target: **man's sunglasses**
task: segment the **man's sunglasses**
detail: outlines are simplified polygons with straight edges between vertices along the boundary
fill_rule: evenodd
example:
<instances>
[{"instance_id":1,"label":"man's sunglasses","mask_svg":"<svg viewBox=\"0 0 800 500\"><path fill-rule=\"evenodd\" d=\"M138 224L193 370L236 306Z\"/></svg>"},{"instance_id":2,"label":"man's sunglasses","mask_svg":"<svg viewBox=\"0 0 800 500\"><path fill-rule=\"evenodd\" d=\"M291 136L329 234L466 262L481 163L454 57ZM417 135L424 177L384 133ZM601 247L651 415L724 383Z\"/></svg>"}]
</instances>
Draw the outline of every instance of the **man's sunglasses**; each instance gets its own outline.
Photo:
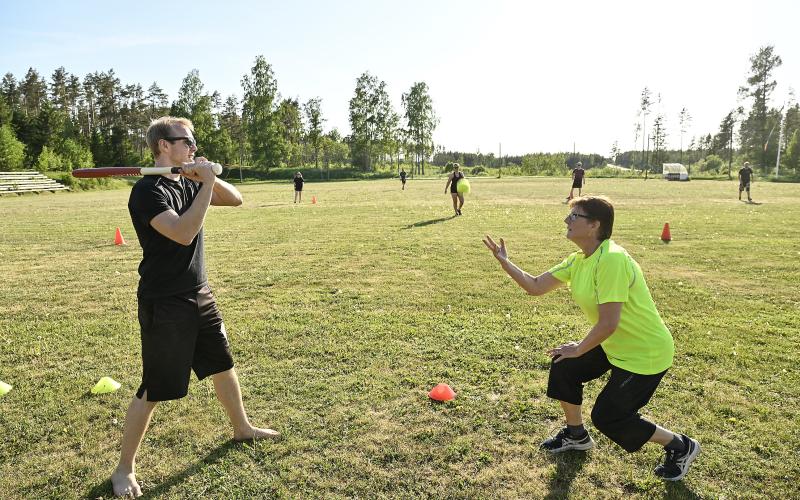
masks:
<instances>
[{"instance_id":1,"label":"man's sunglasses","mask_svg":"<svg viewBox=\"0 0 800 500\"><path fill-rule=\"evenodd\" d=\"M189 147L197 146L195 140L189 137L183 136L180 137L164 137L163 139L168 141L172 143L179 140L183 140L185 144Z\"/></svg>"}]
</instances>

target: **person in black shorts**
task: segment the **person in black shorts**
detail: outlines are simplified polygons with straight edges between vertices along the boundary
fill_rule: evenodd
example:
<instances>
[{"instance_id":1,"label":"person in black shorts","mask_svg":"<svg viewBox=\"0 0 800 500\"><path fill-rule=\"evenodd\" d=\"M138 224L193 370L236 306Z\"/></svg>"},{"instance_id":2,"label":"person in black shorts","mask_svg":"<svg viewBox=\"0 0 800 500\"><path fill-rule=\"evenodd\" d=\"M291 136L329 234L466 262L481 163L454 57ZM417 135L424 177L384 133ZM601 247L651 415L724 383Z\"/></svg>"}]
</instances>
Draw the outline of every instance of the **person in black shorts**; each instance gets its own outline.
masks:
<instances>
[{"instance_id":1,"label":"person in black shorts","mask_svg":"<svg viewBox=\"0 0 800 500\"><path fill-rule=\"evenodd\" d=\"M464 195L457 192L457 185L460 180L465 178L464 174L460 170L460 165L457 163L453 163L453 170L449 176L445 188L445 193L447 193L449 186L455 213L455 215L462 215L461 209L464 203Z\"/></svg>"},{"instance_id":2,"label":"person in black shorts","mask_svg":"<svg viewBox=\"0 0 800 500\"><path fill-rule=\"evenodd\" d=\"M191 370L200 379L211 376L216 394L232 424L234 440L277 439L281 434L271 429L253 427L245 411L223 320L207 281L204 260L203 222L210 205L225 206L240 206L243 198L235 187L217 178L212 171L214 164L201 157L194 156L197 150L191 121L184 118L162 117L152 122L145 133L157 166L182 167L182 173L159 176L145 176L135 184L130 195L128 207L144 255L139 266L138 315L141 331L143 371L142 382L128 408L122 440L120 461L111 478L115 495L139 497L142 492L135 475L135 457L157 402L182 398L187 394Z\"/></svg>"},{"instance_id":3,"label":"person in black shorts","mask_svg":"<svg viewBox=\"0 0 800 500\"><path fill-rule=\"evenodd\" d=\"M404 169L401 169L400 174L399 173L400 177L402 186L402 190L406 189L405 188L406 183L406 179L407 175Z\"/></svg>"},{"instance_id":4,"label":"person in black shorts","mask_svg":"<svg viewBox=\"0 0 800 500\"><path fill-rule=\"evenodd\" d=\"M303 177L301 172L297 172L293 177L294 187L294 203L301 202L302 200L302 193L304 181Z\"/></svg>"},{"instance_id":5,"label":"person in black shorts","mask_svg":"<svg viewBox=\"0 0 800 500\"><path fill-rule=\"evenodd\" d=\"M584 184L585 171L582 167L582 162L579 161L575 167L572 172L572 186L569 195L566 200L568 201L574 198L574 190L578 188L578 196L581 197L581 190Z\"/></svg>"},{"instance_id":6,"label":"person in black shorts","mask_svg":"<svg viewBox=\"0 0 800 500\"><path fill-rule=\"evenodd\" d=\"M739 184L739 200L741 201L742 192L745 190L747 191L747 196L748 202L752 202L750 191L750 187L753 176L753 171L750 166L749 162L745 162L743 167L740 170L738 174Z\"/></svg>"}]
</instances>

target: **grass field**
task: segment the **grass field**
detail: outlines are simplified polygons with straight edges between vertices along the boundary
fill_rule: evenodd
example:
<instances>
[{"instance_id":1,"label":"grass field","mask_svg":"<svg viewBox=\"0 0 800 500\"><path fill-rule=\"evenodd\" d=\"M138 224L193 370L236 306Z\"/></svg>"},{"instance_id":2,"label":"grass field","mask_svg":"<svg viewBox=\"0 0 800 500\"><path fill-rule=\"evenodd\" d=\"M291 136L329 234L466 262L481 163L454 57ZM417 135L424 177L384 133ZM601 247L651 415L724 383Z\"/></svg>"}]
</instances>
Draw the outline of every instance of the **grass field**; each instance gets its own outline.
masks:
<instances>
[{"instance_id":1,"label":"grass field","mask_svg":"<svg viewBox=\"0 0 800 500\"><path fill-rule=\"evenodd\" d=\"M616 202L617 216L614 238L638 260L676 344L675 363L644 412L656 422L699 439L704 449L684 482L666 485L650 474L663 452L656 444L630 455L596 432L596 449L551 457L537 450L538 443L561 426L560 409L545 396L548 360L544 349L582 337L589 327L564 288L544 297L527 297L504 273L480 240L485 233L506 238L512 260L531 273L545 271L575 249L563 235L568 179L476 178L461 217L453 218L443 179L410 181L404 193L398 181L307 183L303 204L293 205L291 184L252 184L241 187L246 202L240 208L212 208L206 220L206 256L210 278L226 322L248 412L255 423L279 429L286 437L278 444L235 445L209 380L192 382L188 398L159 405L138 457L138 476L147 496L162 498L357 497L654 498L800 498L800 435L798 431L800 332L800 185L754 183L755 205L736 201L736 182L590 179L586 192L607 194ZM0 379L15 386L0 402L0 499L110 497L109 475L116 464L125 410L140 380L140 356L135 294L140 251L127 211L128 190L0 198ZM449 404L431 403L426 392L438 382L448 382L459 395ZM123 383L120 391L99 397L88 392L106 374ZM671 223L673 242L664 245L659 239L664 222ZM112 245L115 227L120 226L128 246ZM588 402L600 391L600 381L587 386Z\"/></svg>"}]
</instances>

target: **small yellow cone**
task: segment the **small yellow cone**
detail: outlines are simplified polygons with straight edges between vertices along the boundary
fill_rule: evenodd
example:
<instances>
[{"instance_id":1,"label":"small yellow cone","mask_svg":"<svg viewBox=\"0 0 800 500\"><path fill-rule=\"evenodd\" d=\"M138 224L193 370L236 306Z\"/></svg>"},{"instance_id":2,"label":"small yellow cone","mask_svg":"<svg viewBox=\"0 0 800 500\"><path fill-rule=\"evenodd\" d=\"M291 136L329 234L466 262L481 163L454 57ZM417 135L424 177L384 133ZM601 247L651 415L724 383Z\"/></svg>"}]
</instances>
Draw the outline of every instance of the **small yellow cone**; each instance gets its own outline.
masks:
<instances>
[{"instance_id":1,"label":"small yellow cone","mask_svg":"<svg viewBox=\"0 0 800 500\"><path fill-rule=\"evenodd\" d=\"M1 381L0 382L0 396L2 396L6 394L11 390L13 386Z\"/></svg>"},{"instance_id":2,"label":"small yellow cone","mask_svg":"<svg viewBox=\"0 0 800 500\"><path fill-rule=\"evenodd\" d=\"M113 392L120 388L121 384L117 382L110 377L102 377L92 389L91 392L93 394L103 394Z\"/></svg>"}]
</instances>

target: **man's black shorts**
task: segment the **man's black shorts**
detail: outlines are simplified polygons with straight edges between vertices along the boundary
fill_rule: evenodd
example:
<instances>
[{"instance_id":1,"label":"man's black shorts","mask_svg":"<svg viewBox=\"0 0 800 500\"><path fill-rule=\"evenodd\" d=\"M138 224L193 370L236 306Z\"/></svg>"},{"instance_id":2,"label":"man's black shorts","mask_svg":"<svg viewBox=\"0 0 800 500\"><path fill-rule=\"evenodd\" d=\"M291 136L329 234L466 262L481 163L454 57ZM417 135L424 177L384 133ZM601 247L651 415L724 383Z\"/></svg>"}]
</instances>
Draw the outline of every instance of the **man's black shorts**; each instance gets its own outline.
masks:
<instances>
[{"instance_id":1,"label":"man's black shorts","mask_svg":"<svg viewBox=\"0 0 800 500\"><path fill-rule=\"evenodd\" d=\"M749 191L750 189L750 183L749 181L747 182L740 182L739 189L739 191L743 191L745 190Z\"/></svg>"},{"instance_id":2,"label":"man's black shorts","mask_svg":"<svg viewBox=\"0 0 800 500\"><path fill-rule=\"evenodd\" d=\"M575 189L581 189L583 184L583 181L581 180L573 180L572 188Z\"/></svg>"},{"instance_id":3,"label":"man's black shorts","mask_svg":"<svg viewBox=\"0 0 800 500\"><path fill-rule=\"evenodd\" d=\"M138 314L141 330L143 368L142 382L136 394L141 399L146 390L148 401L161 401L181 398L187 395L191 369L201 381L205 377L231 369L233 364L223 320L210 289L207 285L199 290L174 296L154 299L139 298Z\"/></svg>"}]
</instances>

